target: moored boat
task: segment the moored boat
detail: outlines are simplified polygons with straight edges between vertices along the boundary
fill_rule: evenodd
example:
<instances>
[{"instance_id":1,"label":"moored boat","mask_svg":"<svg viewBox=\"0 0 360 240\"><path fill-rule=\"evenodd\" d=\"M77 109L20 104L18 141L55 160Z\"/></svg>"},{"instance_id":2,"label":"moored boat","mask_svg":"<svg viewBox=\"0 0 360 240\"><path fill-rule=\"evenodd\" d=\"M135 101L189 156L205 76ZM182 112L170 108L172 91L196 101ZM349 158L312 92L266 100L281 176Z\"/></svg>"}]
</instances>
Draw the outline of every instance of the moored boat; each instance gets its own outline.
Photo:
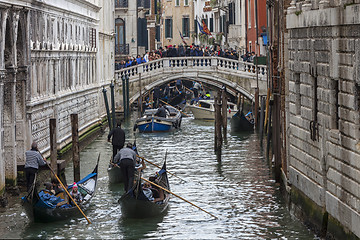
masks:
<instances>
[{"instance_id":1,"label":"moored boat","mask_svg":"<svg viewBox=\"0 0 360 240\"><path fill-rule=\"evenodd\" d=\"M202 99L204 100L199 100L195 103L187 106L191 111L192 112L195 119L210 120L215 120L215 111L214 100L210 99ZM237 112L237 108L236 104L229 102L227 104L227 117L230 118Z\"/></svg>"},{"instance_id":2,"label":"moored boat","mask_svg":"<svg viewBox=\"0 0 360 240\"><path fill-rule=\"evenodd\" d=\"M165 117L155 116L157 109L146 109L143 116L140 118L136 120L134 127L134 131L138 128L140 133L141 132L145 133L154 132L165 132L180 128L182 116L179 110L173 107L169 106L167 106L167 107L169 111L169 116Z\"/></svg>"},{"instance_id":3,"label":"moored boat","mask_svg":"<svg viewBox=\"0 0 360 240\"><path fill-rule=\"evenodd\" d=\"M254 120L252 112L250 112L245 115L242 111L238 111L231 119L231 130L234 132L238 132L253 131L254 129Z\"/></svg>"},{"instance_id":4,"label":"moored boat","mask_svg":"<svg viewBox=\"0 0 360 240\"><path fill-rule=\"evenodd\" d=\"M142 218L151 217L163 214L167 210L170 197L169 193L153 185L149 188L145 188L143 183L148 183L140 179L141 173L139 173L138 178L136 182L132 188L119 199L121 207L122 216L128 218ZM166 160L163 165L161 170L156 174L156 177L150 178L152 180L158 185L170 191L170 187L166 170ZM151 191L149 196L148 192Z\"/></svg>"},{"instance_id":5,"label":"moored boat","mask_svg":"<svg viewBox=\"0 0 360 240\"><path fill-rule=\"evenodd\" d=\"M51 193L46 190L42 190L38 191L36 184L36 177L30 192L27 196L22 197L22 203L28 216L32 221L39 222L49 222L63 220L68 219L74 217L78 217L82 215L79 210L75 205L68 203L72 200L69 200L67 195L65 192L61 192L56 195L52 195ZM78 187L78 190L81 195L83 200L78 205L83 212L90 206L90 201L95 194L98 176L98 169L99 157L97 163L92 172L82 179L76 183ZM67 187L68 192L72 189L73 185Z\"/></svg>"}]
</instances>

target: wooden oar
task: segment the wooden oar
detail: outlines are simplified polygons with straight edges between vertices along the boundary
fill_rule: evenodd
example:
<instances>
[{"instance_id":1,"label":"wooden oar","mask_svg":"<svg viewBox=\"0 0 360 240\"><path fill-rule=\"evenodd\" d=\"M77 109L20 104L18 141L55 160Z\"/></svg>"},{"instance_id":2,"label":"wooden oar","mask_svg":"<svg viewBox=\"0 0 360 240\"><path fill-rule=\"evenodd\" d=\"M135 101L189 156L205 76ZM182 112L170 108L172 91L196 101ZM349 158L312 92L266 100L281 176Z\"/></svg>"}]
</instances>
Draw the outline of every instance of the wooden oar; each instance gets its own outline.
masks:
<instances>
[{"instance_id":1,"label":"wooden oar","mask_svg":"<svg viewBox=\"0 0 360 240\"><path fill-rule=\"evenodd\" d=\"M193 93L195 93L193 91L185 86L183 87L188 90Z\"/></svg>"},{"instance_id":2,"label":"wooden oar","mask_svg":"<svg viewBox=\"0 0 360 240\"><path fill-rule=\"evenodd\" d=\"M136 156L138 157L155 166L159 168L160 169L161 169L163 168L150 161L138 155ZM165 171L170 174L175 177L176 177L185 182L187 181L183 179L172 173L167 170Z\"/></svg>"},{"instance_id":3,"label":"wooden oar","mask_svg":"<svg viewBox=\"0 0 360 240\"><path fill-rule=\"evenodd\" d=\"M164 188L157 184L155 184L155 183L148 180L142 177L141 178L141 179L157 187L158 187L163 190L173 195L190 204L205 212L215 218L218 219L216 216L210 213L196 205L187 200L172 192L167 189Z\"/></svg>"},{"instance_id":4,"label":"wooden oar","mask_svg":"<svg viewBox=\"0 0 360 240\"><path fill-rule=\"evenodd\" d=\"M159 100L167 105L168 105L178 110L182 113L188 117L191 117L189 115L178 109L171 105L160 99Z\"/></svg>"},{"instance_id":5,"label":"wooden oar","mask_svg":"<svg viewBox=\"0 0 360 240\"><path fill-rule=\"evenodd\" d=\"M47 161L45 161L47 165L51 171L57 179L67 194L70 198L75 204L76 206L84 217L85 217L89 224L91 224L91 222L80 208L76 202L72 197L57 175L56 174ZM40 151L39 153L41 154ZM100 158L100 155L99 156Z\"/></svg>"}]
</instances>

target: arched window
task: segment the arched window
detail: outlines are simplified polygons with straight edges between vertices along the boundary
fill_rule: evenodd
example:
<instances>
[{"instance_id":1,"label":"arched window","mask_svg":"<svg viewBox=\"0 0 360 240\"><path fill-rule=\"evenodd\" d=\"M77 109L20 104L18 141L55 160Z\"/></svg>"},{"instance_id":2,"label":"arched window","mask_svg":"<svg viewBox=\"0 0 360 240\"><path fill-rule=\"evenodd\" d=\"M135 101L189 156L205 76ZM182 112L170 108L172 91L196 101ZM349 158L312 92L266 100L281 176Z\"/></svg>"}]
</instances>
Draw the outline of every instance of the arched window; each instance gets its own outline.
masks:
<instances>
[{"instance_id":1,"label":"arched window","mask_svg":"<svg viewBox=\"0 0 360 240\"><path fill-rule=\"evenodd\" d=\"M118 17L115 21L115 36L116 34L115 41L115 54L122 54L123 50L125 47L126 42L125 33L125 22L123 19L119 18Z\"/></svg>"}]
</instances>

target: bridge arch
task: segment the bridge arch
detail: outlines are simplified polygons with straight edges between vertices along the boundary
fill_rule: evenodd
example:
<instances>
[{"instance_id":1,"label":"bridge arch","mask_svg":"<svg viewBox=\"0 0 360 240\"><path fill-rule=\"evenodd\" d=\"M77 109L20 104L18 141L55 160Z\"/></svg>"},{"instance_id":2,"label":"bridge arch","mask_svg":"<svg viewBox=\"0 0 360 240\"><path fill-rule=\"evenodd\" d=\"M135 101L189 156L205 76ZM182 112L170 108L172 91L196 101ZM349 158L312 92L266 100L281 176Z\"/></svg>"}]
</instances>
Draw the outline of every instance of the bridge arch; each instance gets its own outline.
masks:
<instances>
[{"instance_id":1,"label":"bridge arch","mask_svg":"<svg viewBox=\"0 0 360 240\"><path fill-rule=\"evenodd\" d=\"M146 95L148 92L157 87L179 79L183 80L196 81L207 84L211 86L216 88L220 88L226 85L227 92L233 96L236 97L238 93L239 93L246 97L249 101L254 102L254 95L243 87L225 78L220 78L216 76L209 74L202 74L200 75L196 74L184 76L183 72L177 74L173 74L154 81L144 86L141 91L142 95ZM140 96L140 90L135 92L133 96L130 99L130 104L136 101Z\"/></svg>"}]
</instances>

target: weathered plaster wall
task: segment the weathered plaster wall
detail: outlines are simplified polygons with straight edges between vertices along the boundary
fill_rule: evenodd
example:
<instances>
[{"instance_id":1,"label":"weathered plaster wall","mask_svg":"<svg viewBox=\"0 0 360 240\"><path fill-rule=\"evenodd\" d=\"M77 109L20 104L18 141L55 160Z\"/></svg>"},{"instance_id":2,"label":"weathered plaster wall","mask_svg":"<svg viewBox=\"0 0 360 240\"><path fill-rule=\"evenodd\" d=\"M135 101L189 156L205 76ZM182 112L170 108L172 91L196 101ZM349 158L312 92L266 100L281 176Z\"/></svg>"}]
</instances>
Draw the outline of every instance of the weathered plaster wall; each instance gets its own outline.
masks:
<instances>
[{"instance_id":1,"label":"weathered plaster wall","mask_svg":"<svg viewBox=\"0 0 360 240\"><path fill-rule=\"evenodd\" d=\"M346 229L360 237L360 151L359 144L360 133L359 129L360 105L360 73L360 29L359 4L335 6L330 6L328 1L314 2L301 2L296 5L293 0L287 16L287 27L289 31L289 68L290 72L289 85L289 138L288 175L291 184L301 191L316 204L330 215L329 219L334 218ZM318 131L312 137L310 126L318 126Z\"/></svg>"}]
</instances>

